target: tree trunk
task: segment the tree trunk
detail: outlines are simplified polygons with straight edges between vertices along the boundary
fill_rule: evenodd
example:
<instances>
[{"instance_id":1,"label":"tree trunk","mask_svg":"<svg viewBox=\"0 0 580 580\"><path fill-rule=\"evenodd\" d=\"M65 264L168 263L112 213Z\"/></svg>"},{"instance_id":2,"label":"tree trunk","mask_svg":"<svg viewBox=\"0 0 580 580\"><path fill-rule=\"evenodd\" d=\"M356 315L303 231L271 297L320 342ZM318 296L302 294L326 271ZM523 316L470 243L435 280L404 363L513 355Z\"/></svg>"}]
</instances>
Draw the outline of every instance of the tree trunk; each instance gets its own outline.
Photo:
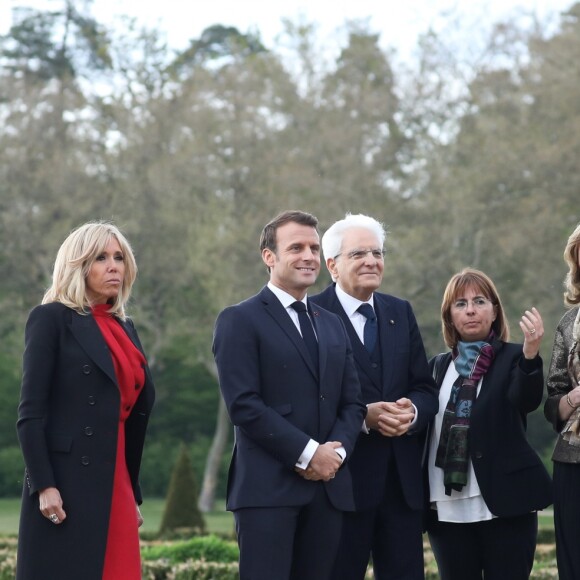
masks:
<instances>
[{"instance_id":1,"label":"tree trunk","mask_svg":"<svg viewBox=\"0 0 580 580\"><path fill-rule=\"evenodd\" d=\"M201 512L206 513L213 509L215 500L215 495L222 458L229 434L230 421L225 404L221 395L217 412L216 427L211 447L208 453L200 496L199 495L198 506ZM208 365L211 374L217 378L217 370L214 363L213 365Z\"/></svg>"}]
</instances>

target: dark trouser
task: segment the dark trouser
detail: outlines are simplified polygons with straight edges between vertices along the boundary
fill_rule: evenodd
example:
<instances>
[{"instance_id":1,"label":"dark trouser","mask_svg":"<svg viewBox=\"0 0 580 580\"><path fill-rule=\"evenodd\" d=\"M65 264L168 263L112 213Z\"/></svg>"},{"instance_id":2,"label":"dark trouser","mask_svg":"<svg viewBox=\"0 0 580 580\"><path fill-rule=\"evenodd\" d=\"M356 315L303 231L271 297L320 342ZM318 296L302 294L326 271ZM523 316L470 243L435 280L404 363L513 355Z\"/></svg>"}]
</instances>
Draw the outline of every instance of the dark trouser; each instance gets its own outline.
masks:
<instances>
[{"instance_id":1,"label":"dark trouser","mask_svg":"<svg viewBox=\"0 0 580 580\"><path fill-rule=\"evenodd\" d=\"M250 508L236 510L234 514L240 552L240 580L329 580L336 556L341 532L343 513L332 506L329 501L323 485L320 481L313 499L308 505L292 507Z\"/></svg>"},{"instance_id":2,"label":"dark trouser","mask_svg":"<svg viewBox=\"0 0 580 580\"><path fill-rule=\"evenodd\" d=\"M554 462L553 477L554 501L554 516L558 573L560 580L580 580L580 465L558 462Z\"/></svg>"},{"instance_id":3,"label":"dark trouser","mask_svg":"<svg viewBox=\"0 0 580 580\"><path fill-rule=\"evenodd\" d=\"M413 510L408 507L404 498L394 462L391 462L387 484L382 502L376 509L344 514L343 529L338 557L332 577L335 580L363 580L371 554L373 563L374 579L379 580L424 580L424 572L422 533L422 510Z\"/></svg>"},{"instance_id":4,"label":"dark trouser","mask_svg":"<svg viewBox=\"0 0 580 580\"><path fill-rule=\"evenodd\" d=\"M497 518L487 521L471 523L460 523L438 522L434 511L428 525L429 540L437 563L441 580L518 580L528 580L533 566L537 534L537 516L535 512L516 517L504 518Z\"/></svg>"}]
</instances>

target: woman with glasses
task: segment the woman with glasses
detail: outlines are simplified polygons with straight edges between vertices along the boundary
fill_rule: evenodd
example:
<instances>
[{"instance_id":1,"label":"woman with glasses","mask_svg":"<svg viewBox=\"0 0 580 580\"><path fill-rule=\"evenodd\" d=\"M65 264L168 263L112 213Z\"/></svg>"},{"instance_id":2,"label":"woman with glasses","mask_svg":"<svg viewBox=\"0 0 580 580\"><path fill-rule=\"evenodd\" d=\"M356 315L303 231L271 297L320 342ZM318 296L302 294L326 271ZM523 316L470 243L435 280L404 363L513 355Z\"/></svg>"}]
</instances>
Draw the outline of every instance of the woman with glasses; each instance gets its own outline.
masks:
<instances>
[{"instance_id":1,"label":"woman with glasses","mask_svg":"<svg viewBox=\"0 0 580 580\"><path fill-rule=\"evenodd\" d=\"M565 281L564 302L569 309L559 322L555 335L551 361L547 381L548 396L544 408L545 415L559 434L553 454L554 500L554 514L558 571L560 580L577 580L580 576L580 551L577 546L580 535L580 497L578 493L580 486L580 310L578 306L580 302L580 223L568 238L564 254L564 258L569 268Z\"/></svg>"},{"instance_id":2,"label":"woman with glasses","mask_svg":"<svg viewBox=\"0 0 580 580\"><path fill-rule=\"evenodd\" d=\"M537 511L551 504L551 480L540 459L525 439L526 415L536 409L542 401L543 384L542 361L539 350L544 331L542 319L536 308L526 310L519 323L524 339L523 345L509 342L509 325L495 285L487 275L475 269L467 268L452 276L445 290L441 308L443 338L451 351L436 356L429 362L439 391L439 411L430 430L427 465L429 488L427 530L442 580L521 580L529 578L534 559L537 531Z\"/></svg>"}]
</instances>

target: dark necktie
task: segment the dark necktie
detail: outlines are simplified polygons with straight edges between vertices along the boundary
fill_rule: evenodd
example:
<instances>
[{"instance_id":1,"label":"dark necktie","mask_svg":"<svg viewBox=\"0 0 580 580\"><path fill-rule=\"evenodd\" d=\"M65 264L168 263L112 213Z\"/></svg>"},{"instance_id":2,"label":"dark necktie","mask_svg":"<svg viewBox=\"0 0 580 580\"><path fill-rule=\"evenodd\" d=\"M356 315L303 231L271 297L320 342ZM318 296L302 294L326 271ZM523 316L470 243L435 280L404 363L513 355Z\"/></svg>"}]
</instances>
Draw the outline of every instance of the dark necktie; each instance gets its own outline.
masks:
<instances>
[{"instance_id":1,"label":"dark necktie","mask_svg":"<svg viewBox=\"0 0 580 580\"><path fill-rule=\"evenodd\" d=\"M374 310L370 304L362 304L358 309L359 312L367 318L364 327L364 345L369 354L373 352L377 338L377 319Z\"/></svg>"},{"instance_id":2,"label":"dark necktie","mask_svg":"<svg viewBox=\"0 0 580 580\"><path fill-rule=\"evenodd\" d=\"M291 306L298 314L299 322L302 336L305 342L315 368L318 369L318 344L311 321L308 315L306 305L300 301L296 301Z\"/></svg>"}]
</instances>

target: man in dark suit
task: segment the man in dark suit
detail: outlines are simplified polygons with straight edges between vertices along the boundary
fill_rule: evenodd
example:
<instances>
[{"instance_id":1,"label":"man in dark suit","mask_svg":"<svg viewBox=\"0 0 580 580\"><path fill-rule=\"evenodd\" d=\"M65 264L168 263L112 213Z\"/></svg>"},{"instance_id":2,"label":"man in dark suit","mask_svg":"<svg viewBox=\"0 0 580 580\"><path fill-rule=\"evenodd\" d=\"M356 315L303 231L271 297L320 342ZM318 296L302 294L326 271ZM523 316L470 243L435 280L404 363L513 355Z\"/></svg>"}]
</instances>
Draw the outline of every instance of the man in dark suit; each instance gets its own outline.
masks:
<instances>
[{"instance_id":1,"label":"man in dark suit","mask_svg":"<svg viewBox=\"0 0 580 580\"><path fill-rule=\"evenodd\" d=\"M423 432L438 410L438 401L420 333L410 303L395 297L377 292L383 278L385 230L374 218L362 215L348 215L343 219L333 224L323 236L322 243L326 264L334 283L311 300L317 304L339 315L344 322L350 337L364 401L368 409L367 416L348 467L352 473L356 512L345 514L340 549L333 575L334 579L363 580L371 553L375 577L379 580L424 579L422 540L423 490L421 468Z\"/></svg>"},{"instance_id":2,"label":"man in dark suit","mask_svg":"<svg viewBox=\"0 0 580 580\"><path fill-rule=\"evenodd\" d=\"M339 543L343 511L355 509L349 470L342 468L344 460L349 458L365 415L348 335L340 317L318 308L312 308L306 297L307 290L316 280L320 267L320 246L316 217L303 212L289 211L281 214L264 227L260 242L262 258L269 272L269 283L256 295L221 312L216 322L213 349L218 370L220 387L235 429L235 443L228 480L227 509L234 512L240 552L240 580L324 580L330 578Z\"/></svg>"}]
</instances>

